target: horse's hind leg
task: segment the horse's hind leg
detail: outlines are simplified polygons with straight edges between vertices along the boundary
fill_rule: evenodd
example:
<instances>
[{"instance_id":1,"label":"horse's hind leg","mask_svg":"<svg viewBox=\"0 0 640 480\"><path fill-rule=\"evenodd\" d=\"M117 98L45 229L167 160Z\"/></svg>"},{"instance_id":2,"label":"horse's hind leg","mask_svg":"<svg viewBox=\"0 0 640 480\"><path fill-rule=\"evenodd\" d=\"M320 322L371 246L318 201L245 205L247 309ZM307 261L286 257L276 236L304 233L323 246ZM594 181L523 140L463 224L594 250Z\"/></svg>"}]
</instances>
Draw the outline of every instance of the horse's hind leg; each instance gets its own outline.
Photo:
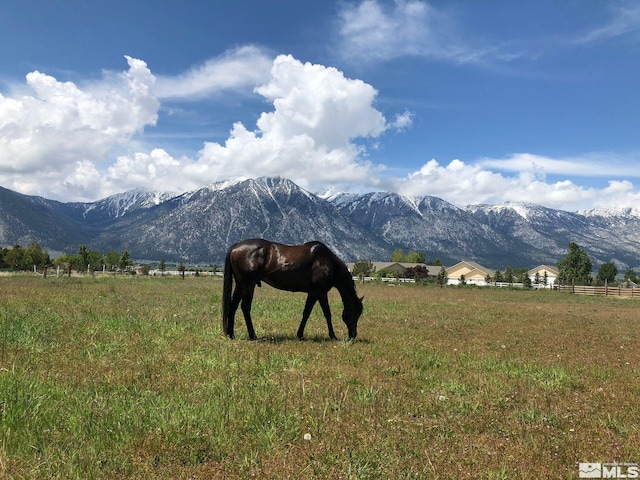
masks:
<instances>
[{"instance_id":1,"label":"horse's hind leg","mask_svg":"<svg viewBox=\"0 0 640 480\"><path fill-rule=\"evenodd\" d=\"M335 340L337 338L334 332L332 324L332 318L326 291L319 299L321 307L327 322L328 332L330 338Z\"/></svg>"},{"instance_id":2,"label":"horse's hind leg","mask_svg":"<svg viewBox=\"0 0 640 480\"><path fill-rule=\"evenodd\" d=\"M251 307L254 291L253 287L242 293L241 308L243 312L248 332L249 337L252 341L257 339L252 322L251 315Z\"/></svg>"},{"instance_id":3,"label":"horse's hind leg","mask_svg":"<svg viewBox=\"0 0 640 480\"><path fill-rule=\"evenodd\" d=\"M234 339L234 330L235 316L242 297L238 289L236 288L233 293L231 300L230 307L227 329L225 333L229 338Z\"/></svg>"},{"instance_id":4,"label":"horse's hind leg","mask_svg":"<svg viewBox=\"0 0 640 480\"><path fill-rule=\"evenodd\" d=\"M299 328L297 332L297 336L299 340L303 340L304 336L304 331L308 319L315 304L318 299L317 295L309 293L306 301L301 322Z\"/></svg>"}]
</instances>

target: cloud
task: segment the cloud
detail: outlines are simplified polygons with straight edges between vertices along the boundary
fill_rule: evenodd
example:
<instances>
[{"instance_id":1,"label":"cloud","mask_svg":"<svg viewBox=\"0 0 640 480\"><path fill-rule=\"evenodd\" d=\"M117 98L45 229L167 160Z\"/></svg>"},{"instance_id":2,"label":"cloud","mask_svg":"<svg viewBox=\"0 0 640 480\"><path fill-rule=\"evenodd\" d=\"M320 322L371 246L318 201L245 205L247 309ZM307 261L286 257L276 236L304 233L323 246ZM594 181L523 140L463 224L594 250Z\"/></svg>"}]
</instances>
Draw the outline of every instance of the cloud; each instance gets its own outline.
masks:
<instances>
[{"instance_id":1,"label":"cloud","mask_svg":"<svg viewBox=\"0 0 640 480\"><path fill-rule=\"evenodd\" d=\"M408 56L430 58L466 64L480 64L492 59L503 61L513 61L521 55L511 52L505 52L500 48L493 46L480 46L472 44L466 40L454 16L443 10L435 8L425 1L413 0L397 0L390 6L377 0L363 0L359 4L345 3L339 14L339 24L338 33L340 40L338 49L343 57L359 62L383 61Z\"/></svg>"},{"instance_id":2,"label":"cloud","mask_svg":"<svg viewBox=\"0 0 640 480\"><path fill-rule=\"evenodd\" d=\"M413 120L416 114L406 111L401 114L396 114L395 119L389 126L399 132L403 131L409 128L413 125Z\"/></svg>"},{"instance_id":3,"label":"cloud","mask_svg":"<svg viewBox=\"0 0 640 480\"><path fill-rule=\"evenodd\" d=\"M237 176L279 175L288 177L308 188L376 181L374 173L383 169L366 161L366 142L377 139L390 129L401 130L411 127L412 113L404 112L389 123L374 105L378 91L361 80L348 78L335 68L300 61L289 55L280 55L271 61L265 78L263 73L242 74L255 59L258 65L255 71L264 69L264 56L258 49L246 48L230 52L184 74L158 81L142 60L126 57L129 69L121 73L106 72L101 80L83 85L63 81L39 72L29 73L20 93L0 98L0 171L4 176L4 185L22 192L66 200L91 200L136 187L176 190L197 188L207 183ZM177 157L145 140L144 129L157 123L161 97L187 100L227 88L237 88L248 85L272 107L257 118L253 129L239 122L234 123L225 142L206 142L194 157ZM214 79L205 82L206 72L210 72ZM251 82L264 78L256 88ZM225 67L232 70L223 74Z\"/></svg>"},{"instance_id":4,"label":"cloud","mask_svg":"<svg viewBox=\"0 0 640 480\"><path fill-rule=\"evenodd\" d=\"M487 169L482 163L468 164L457 159L444 166L433 158L418 170L409 174L403 178L387 178L380 181L383 188L411 196L429 195L439 197L459 206L488 203L517 202L528 202L565 210L578 210L596 207L629 206L636 205L640 198L640 194L631 182L610 180L607 187L601 189L581 186L569 180L563 180L547 183L544 170L532 169L527 164L520 164L523 168L516 168L512 164L512 170L515 174L510 176ZM547 159L547 165L559 165L564 163ZM537 156L523 154L524 158Z\"/></svg>"},{"instance_id":5,"label":"cloud","mask_svg":"<svg viewBox=\"0 0 640 480\"><path fill-rule=\"evenodd\" d=\"M477 162L484 167L511 172L537 172L544 174L591 177L602 177L606 178L619 177L640 177L640 171L635 167L640 159L640 154L628 154L624 155L605 152L593 152L581 156L561 158L553 158L546 156L524 153L517 153L501 159L483 158Z\"/></svg>"},{"instance_id":6,"label":"cloud","mask_svg":"<svg viewBox=\"0 0 640 480\"><path fill-rule=\"evenodd\" d=\"M118 75L106 75L102 81L90 83L83 87L70 82L62 82L51 76L35 71L26 75L26 85L17 89L18 93L8 97L0 95L0 173L11 180L9 186L32 184L39 177L46 181L52 181L52 177L60 178L60 183L51 189L62 194L67 184L81 189L89 185L80 174L89 170L89 166L104 160L108 153L129 143L135 135L142 132L145 126L156 124L159 104L153 92L154 78L144 62L130 57L125 57L129 66L128 70Z\"/></svg>"},{"instance_id":7,"label":"cloud","mask_svg":"<svg viewBox=\"0 0 640 480\"><path fill-rule=\"evenodd\" d=\"M609 7L609 16L602 24L574 38L571 43L578 45L587 45L599 43L610 40L615 38L631 36L636 41L640 40L640 6L635 2L620 2Z\"/></svg>"},{"instance_id":8,"label":"cloud","mask_svg":"<svg viewBox=\"0 0 640 480\"><path fill-rule=\"evenodd\" d=\"M224 91L245 89L250 88L267 80L272 62L272 57L268 56L261 48L254 46L243 46L229 51L218 57L211 59L181 75L175 76L157 76L156 94L163 99L198 100L210 95Z\"/></svg>"},{"instance_id":9,"label":"cloud","mask_svg":"<svg viewBox=\"0 0 640 480\"><path fill-rule=\"evenodd\" d=\"M301 62L289 55L280 55L273 61L269 81L254 90L273 106L273 111L262 113L257 121L255 130L250 130L240 122L236 122L224 144L207 141L195 160L182 162L182 175L190 183L211 182L237 176L268 176L279 175L287 177L308 188L315 188L330 183L365 182L377 168L361 158L366 148L355 141L378 137L391 127L382 114L373 105L378 91L363 81L346 78L338 69L321 65ZM409 126L405 119L402 126Z\"/></svg>"},{"instance_id":10,"label":"cloud","mask_svg":"<svg viewBox=\"0 0 640 480\"><path fill-rule=\"evenodd\" d=\"M375 107L378 91L362 80L349 78L336 68L301 61L283 54L270 61L265 73L243 76L245 62L255 58L261 71L265 57L258 49L236 49L172 79L163 77L162 95L156 92L159 82L142 60L126 57L128 69L121 73L106 72L102 79L82 84L64 82L38 71L27 74L26 83L0 98L0 173L4 186L25 193L65 200L93 200L136 187L174 191L192 190L212 182L237 177L284 176L313 191L370 190L382 189L410 195L435 195L458 205L512 201L529 201L556 208L577 210L597 206L636 206L640 195L629 179L638 178L638 152L618 156L600 151L575 157L558 158L521 152L501 158L482 158L470 164L458 159L442 165L434 159L402 178L392 178L384 165L371 163L368 150L381 142L385 134L396 134L413 126L414 113L407 111L396 114L389 120ZM249 128L239 120L232 124L226 140L204 142L198 152L189 156L173 153L152 143L153 137L144 137L144 129L157 123L161 98L188 100L241 86L263 99L266 109ZM226 81L220 78L207 83L202 72L219 72L223 65L233 65L240 78ZM608 180L605 188L583 187L565 179L580 175ZM546 180L552 175L561 179L553 182Z\"/></svg>"}]
</instances>

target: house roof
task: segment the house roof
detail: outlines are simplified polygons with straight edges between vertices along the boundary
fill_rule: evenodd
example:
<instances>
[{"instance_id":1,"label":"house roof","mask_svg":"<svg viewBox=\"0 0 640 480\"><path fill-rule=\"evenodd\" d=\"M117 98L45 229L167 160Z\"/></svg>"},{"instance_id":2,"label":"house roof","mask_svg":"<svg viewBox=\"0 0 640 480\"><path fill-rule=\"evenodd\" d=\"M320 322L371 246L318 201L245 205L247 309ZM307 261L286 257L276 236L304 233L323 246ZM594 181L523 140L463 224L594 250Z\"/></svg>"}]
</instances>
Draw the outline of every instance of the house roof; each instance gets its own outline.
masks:
<instances>
[{"instance_id":1,"label":"house roof","mask_svg":"<svg viewBox=\"0 0 640 480\"><path fill-rule=\"evenodd\" d=\"M470 273L474 271L478 271L482 276L491 275L492 271L476 262L470 261L462 261L446 269L448 274L453 273L459 270L467 270L466 276Z\"/></svg>"},{"instance_id":2,"label":"house roof","mask_svg":"<svg viewBox=\"0 0 640 480\"><path fill-rule=\"evenodd\" d=\"M547 274L551 274L555 276L559 276L559 272L558 268L551 266L545 265L541 265L539 266L534 268L530 270L529 269L528 275L534 275L537 273L547 272Z\"/></svg>"}]
</instances>

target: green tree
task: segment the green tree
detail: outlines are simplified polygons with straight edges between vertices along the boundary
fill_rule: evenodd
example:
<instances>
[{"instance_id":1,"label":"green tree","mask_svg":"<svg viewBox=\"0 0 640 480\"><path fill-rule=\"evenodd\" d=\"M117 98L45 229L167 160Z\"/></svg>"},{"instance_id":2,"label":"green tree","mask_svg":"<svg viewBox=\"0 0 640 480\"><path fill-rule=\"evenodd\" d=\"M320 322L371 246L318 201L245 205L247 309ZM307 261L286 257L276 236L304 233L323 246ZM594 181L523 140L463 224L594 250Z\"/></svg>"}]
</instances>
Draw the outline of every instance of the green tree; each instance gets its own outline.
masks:
<instances>
[{"instance_id":1,"label":"green tree","mask_svg":"<svg viewBox=\"0 0 640 480\"><path fill-rule=\"evenodd\" d=\"M569 245L568 254L556 263L560 271L560 277L563 282L571 284L588 284L590 279L592 267L592 263L587 253L579 247L578 243L572 242Z\"/></svg>"},{"instance_id":2,"label":"green tree","mask_svg":"<svg viewBox=\"0 0 640 480\"><path fill-rule=\"evenodd\" d=\"M159 269L163 275L166 270L166 261L164 258L160 260L159 265ZM215 269L214 267L214 271L215 273Z\"/></svg>"},{"instance_id":3,"label":"green tree","mask_svg":"<svg viewBox=\"0 0 640 480\"><path fill-rule=\"evenodd\" d=\"M88 248L84 245L80 245L78 249L77 256L74 263L76 270L80 272L84 272L88 270L89 264L89 252Z\"/></svg>"},{"instance_id":4,"label":"green tree","mask_svg":"<svg viewBox=\"0 0 640 480\"><path fill-rule=\"evenodd\" d=\"M414 251L410 251L407 255L404 260L404 262L411 263L424 263L425 259L425 254Z\"/></svg>"},{"instance_id":5,"label":"green tree","mask_svg":"<svg viewBox=\"0 0 640 480\"><path fill-rule=\"evenodd\" d=\"M373 262L370 260L364 260L355 262L354 267L352 273L353 276L357 276L361 278L372 274L374 270Z\"/></svg>"},{"instance_id":6,"label":"green tree","mask_svg":"<svg viewBox=\"0 0 640 480\"><path fill-rule=\"evenodd\" d=\"M103 255L99 252L95 250L90 250L87 256L88 266L90 271L100 271L105 263Z\"/></svg>"},{"instance_id":7,"label":"green tree","mask_svg":"<svg viewBox=\"0 0 640 480\"><path fill-rule=\"evenodd\" d=\"M497 268L494 274L494 282L498 283L499 282L503 282L504 280L504 278L502 272L498 269Z\"/></svg>"},{"instance_id":8,"label":"green tree","mask_svg":"<svg viewBox=\"0 0 640 480\"><path fill-rule=\"evenodd\" d=\"M513 283L514 279L514 274L512 268L509 266L507 266L506 270L505 268L504 278L504 282L511 284Z\"/></svg>"},{"instance_id":9,"label":"green tree","mask_svg":"<svg viewBox=\"0 0 640 480\"><path fill-rule=\"evenodd\" d=\"M8 253L9 249L5 247L3 247L0 251L0 268L5 269L5 268L9 268L9 266L5 259L6 254Z\"/></svg>"},{"instance_id":10,"label":"green tree","mask_svg":"<svg viewBox=\"0 0 640 480\"><path fill-rule=\"evenodd\" d=\"M116 270L120 263L120 256L117 252L113 251L109 251L104 258L104 263L109 271L113 271Z\"/></svg>"},{"instance_id":11,"label":"green tree","mask_svg":"<svg viewBox=\"0 0 640 480\"><path fill-rule=\"evenodd\" d=\"M390 261L393 262L404 262L405 260L405 254L403 249L397 249L392 253Z\"/></svg>"},{"instance_id":12,"label":"green tree","mask_svg":"<svg viewBox=\"0 0 640 480\"><path fill-rule=\"evenodd\" d=\"M625 273L625 281L628 282L632 282L636 283L637 279L637 277L636 272L632 269L628 269Z\"/></svg>"},{"instance_id":13,"label":"green tree","mask_svg":"<svg viewBox=\"0 0 640 480\"><path fill-rule=\"evenodd\" d=\"M118 264L122 273L124 273L128 268L129 267L133 265L128 249L124 249L121 256L120 257Z\"/></svg>"},{"instance_id":14,"label":"green tree","mask_svg":"<svg viewBox=\"0 0 640 480\"><path fill-rule=\"evenodd\" d=\"M38 269L43 269L41 268L47 267L51 264L50 255L44 250L43 250L39 243L33 242L24 250L24 254L23 261L24 259L25 268L29 269L34 266Z\"/></svg>"},{"instance_id":15,"label":"green tree","mask_svg":"<svg viewBox=\"0 0 640 480\"><path fill-rule=\"evenodd\" d=\"M11 269L15 271L24 270L26 267L24 261L24 248L19 245L15 245L13 248L8 251L5 255L5 261L9 267Z\"/></svg>"},{"instance_id":16,"label":"green tree","mask_svg":"<svg viewBox=\"0 0 640 480\"><path fill-rule=\"evenodd\" d=\"M599 284L611 283L615 281L615 278L618 273L617 267L611 262L607 262L602 264L599 268L597 273L596 278Z\"/></svg>"},{"instance_id":17,"label":"green tree","mask_svg":"<svg viewBox=\"0 0 640 480\"><path fill-rule=\"evenodd\" d=\"M442 288L446 285L448 281L448 277L446 271L446 270L443 265L436 277L436 281L438 285Z\"/></svg>"},{"instance_id":18,"label":"green tree","mask_svg":"<svg viewBox=\"0 0 640 480\"><path fill-rule=\"evenodd\" d=\"M64 255L64 254L55 258L53 262L53 265L57 267L63 266L65 269L67 265L68 265L72 258L68 255Z\"/></svg>"},{"instance_id":19,"label":"green tree","mask_svg":"<svg viewBox=\"0 0 640 480\"><path fill-rule=\"evenodd\" d=\"M530 288L532 287L532 283L531 279L527 273L520 273L519 280L523 285L523 288Z\"/></svg>"}]
</instances>

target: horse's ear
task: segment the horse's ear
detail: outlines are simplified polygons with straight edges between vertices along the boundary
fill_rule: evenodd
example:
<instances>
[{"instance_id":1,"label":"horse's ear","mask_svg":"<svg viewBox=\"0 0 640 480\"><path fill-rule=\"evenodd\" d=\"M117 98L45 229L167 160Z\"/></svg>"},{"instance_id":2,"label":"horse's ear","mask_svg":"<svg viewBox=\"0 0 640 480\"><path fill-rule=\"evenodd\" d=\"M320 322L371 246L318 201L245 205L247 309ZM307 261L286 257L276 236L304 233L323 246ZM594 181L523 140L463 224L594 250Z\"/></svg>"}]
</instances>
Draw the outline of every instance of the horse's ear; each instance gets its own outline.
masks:
<instances>
[{"instance_id":1,"label":"horse's ear","mask_svg":"<svg viewBox=\"0 0 640 480\"><path fill-rule=\"evenodd\" d=\"M362 302L364 298L364 294L361 298L360 296L360 302Z\"/></svg>"}]
</instances>

